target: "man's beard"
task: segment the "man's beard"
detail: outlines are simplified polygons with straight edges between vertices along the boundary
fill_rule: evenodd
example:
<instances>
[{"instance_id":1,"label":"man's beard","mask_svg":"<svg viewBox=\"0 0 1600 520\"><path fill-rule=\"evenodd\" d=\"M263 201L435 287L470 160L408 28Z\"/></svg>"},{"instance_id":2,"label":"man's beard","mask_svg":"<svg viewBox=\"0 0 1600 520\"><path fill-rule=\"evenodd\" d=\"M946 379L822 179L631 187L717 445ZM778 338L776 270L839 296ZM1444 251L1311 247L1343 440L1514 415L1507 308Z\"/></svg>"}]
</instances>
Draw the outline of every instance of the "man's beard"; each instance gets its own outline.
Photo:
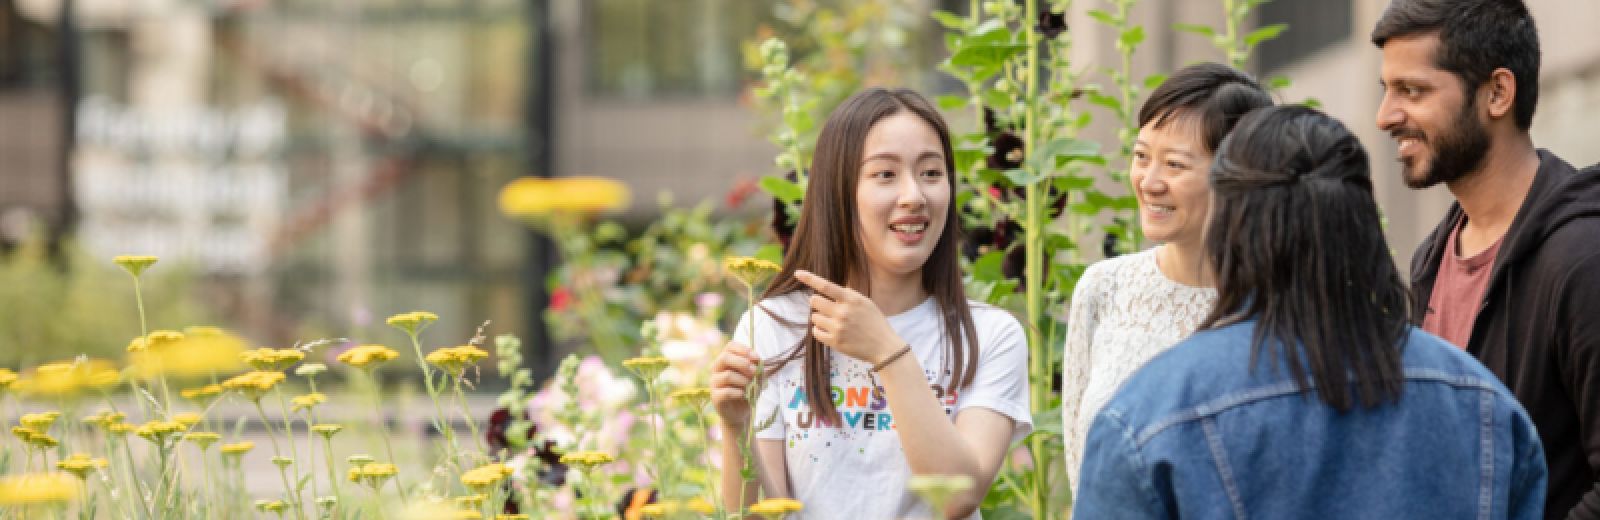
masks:
<instances>
[{"instance_id":1,"label":"man's beard","mask_svg":"<svg viewBox=\"0 0 1600 520\"><path fill-rule=\"evenodd\" d=\"M1442 132L1434 139L1429 139L1427 143L1432 152L1432 158L1429 165L1420 178L1416 177L1416 158L1403 161L1403 179L1411 189L1421 189L1458 180L1481 167L1491 144L1487 131L1474 115L1474 103L1470 96L1448 128L1454 129ZM1407 136L1422 137L1421 132L1402 132Z\"/></svg>"}]
</instances>

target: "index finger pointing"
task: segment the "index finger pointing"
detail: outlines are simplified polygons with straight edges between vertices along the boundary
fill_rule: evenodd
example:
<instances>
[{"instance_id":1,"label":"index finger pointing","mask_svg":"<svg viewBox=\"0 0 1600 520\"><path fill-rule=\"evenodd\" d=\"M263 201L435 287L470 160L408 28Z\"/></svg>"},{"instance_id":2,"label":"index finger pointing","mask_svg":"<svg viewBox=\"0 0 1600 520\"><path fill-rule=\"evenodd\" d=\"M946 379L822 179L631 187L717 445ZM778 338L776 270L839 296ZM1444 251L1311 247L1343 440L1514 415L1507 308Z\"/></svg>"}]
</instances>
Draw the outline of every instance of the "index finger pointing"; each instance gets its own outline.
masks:
<instances>
[{"instance_id":1,"label":"index finger pointing","mask_svg":"<svg viewBox=\"0 0 1600 520\"><path fill-rule=\"evenodd\" d=\"M804 270L797 270L795 273L795 278L813 289L816 293L835 301L843 299L848 293L846 289L826 279Z\"/></svg>"}]
</instances>

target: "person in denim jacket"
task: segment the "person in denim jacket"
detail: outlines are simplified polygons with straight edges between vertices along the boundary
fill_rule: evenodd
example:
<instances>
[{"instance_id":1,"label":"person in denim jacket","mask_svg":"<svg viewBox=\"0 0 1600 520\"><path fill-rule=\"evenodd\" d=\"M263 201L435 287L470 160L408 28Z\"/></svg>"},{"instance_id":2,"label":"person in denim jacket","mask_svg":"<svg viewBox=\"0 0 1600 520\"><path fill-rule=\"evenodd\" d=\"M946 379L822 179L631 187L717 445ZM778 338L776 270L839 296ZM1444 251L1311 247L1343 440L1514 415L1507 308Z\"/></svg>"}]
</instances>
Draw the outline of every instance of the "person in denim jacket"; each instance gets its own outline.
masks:
<instances>
[{"instance_id":1,"label":"person in denim jacket","mask_svg":"<svg viewBox=\"0 0 1600 520\"><path fill-rule=\"evenodd\" d=\"M1465 352L1410 325L1413 309L1381 231L1365 150L1342 124L1311 108L1288 106L1258 110L1248 115L1222 145L1211 171L1214 202L1205 248L1217 275L1219 301L1197 333L1147 364L1128 381L1093 420L1073 518L1538 518L1542 515L1547 475L1540 440L1525 410L1487 369Z\"/></svg>"}]
</instances>

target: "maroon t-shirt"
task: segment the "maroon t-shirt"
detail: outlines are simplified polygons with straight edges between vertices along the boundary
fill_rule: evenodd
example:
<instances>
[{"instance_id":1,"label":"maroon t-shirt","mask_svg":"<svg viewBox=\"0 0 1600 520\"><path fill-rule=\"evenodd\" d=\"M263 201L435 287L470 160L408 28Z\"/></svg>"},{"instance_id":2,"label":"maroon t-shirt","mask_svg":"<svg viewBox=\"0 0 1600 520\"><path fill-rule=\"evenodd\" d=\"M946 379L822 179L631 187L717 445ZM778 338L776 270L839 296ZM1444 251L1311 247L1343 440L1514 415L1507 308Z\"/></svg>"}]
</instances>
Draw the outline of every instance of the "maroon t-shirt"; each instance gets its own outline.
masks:
<instances>
[{"instance_id":1,"label":"maroon t-shirt","mask_svg":"<svg viewBox=\"0 0 1600 520\"><path fill-rule=\"evenodd\" d=\"M1463 349L1467 347L1475 319L1480 308L1492 273L1493 264L1504 236L1483 251L1471 257L1461 257L1457 239L1465 223L1465 218L1461 218L1448 237L1445 252L1441 259L1437 276L1423 322L1423 329Z\"/></svg>"}]
</instances>

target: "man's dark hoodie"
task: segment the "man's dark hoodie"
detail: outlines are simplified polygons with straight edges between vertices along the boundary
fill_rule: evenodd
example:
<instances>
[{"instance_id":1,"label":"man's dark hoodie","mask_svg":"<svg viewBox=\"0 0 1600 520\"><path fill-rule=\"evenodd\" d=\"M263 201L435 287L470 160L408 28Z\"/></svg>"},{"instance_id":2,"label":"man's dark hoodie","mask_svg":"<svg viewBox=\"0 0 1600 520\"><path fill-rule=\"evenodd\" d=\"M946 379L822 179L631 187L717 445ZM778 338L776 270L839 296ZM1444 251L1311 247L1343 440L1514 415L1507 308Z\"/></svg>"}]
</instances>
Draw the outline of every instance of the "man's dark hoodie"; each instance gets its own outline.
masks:
<instances>
[{"instance_id":1,"label":"man's dark hoodie","mask_svg":"<svg viewBox=\"0 0 1600 520\"><path fill-rule=\"evenodd\" d=\"M1600 519L1600 339L1600 164L1580 171L1546 151L1539 150L1540 165L1529 192L1502 242L1466 349L1502 379L1526 409L1537 428L1546 454L1549 478L1546 518ZM1458 202L1414 255L1411 270L1419 321L1426 311L1450 231L1464 215Z\"/></svg>"}]
</instances>

